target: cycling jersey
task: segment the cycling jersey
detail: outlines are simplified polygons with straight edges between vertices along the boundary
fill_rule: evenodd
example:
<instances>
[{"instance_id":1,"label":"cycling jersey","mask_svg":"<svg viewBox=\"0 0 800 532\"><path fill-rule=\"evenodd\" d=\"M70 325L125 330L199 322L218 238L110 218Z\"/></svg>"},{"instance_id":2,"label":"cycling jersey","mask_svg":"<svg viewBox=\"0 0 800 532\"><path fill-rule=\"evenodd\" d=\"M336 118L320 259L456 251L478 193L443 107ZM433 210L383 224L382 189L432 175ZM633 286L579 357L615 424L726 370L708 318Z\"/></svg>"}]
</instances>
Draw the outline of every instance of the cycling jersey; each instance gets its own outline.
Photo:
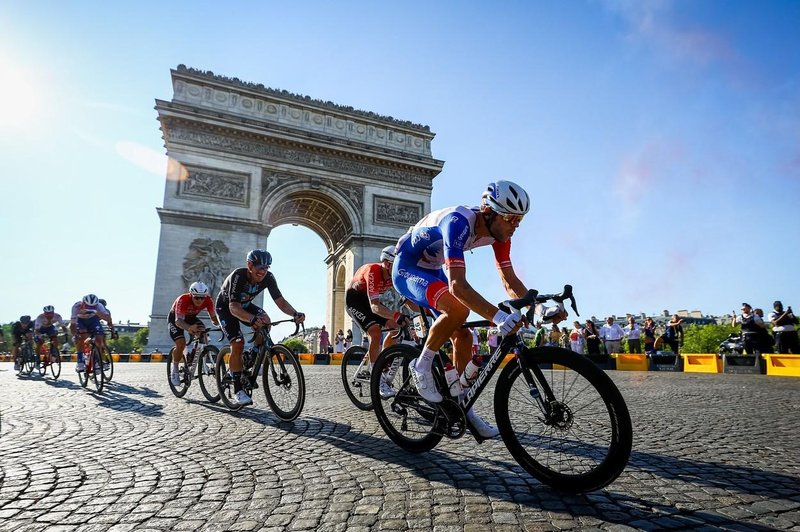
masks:
<instances>
[{"instance_id":1,"label":"cycling jersey","mask_svg":"<svg viewBox=\"0 0 800 532\"><path fill-rule=\"evenodd\" d=\"M227 307L231 301L239 302L243 308L247 309L253 299L266 288L269 292L273 300L279 299L282 295L277 286L276 280L272 272L267 272L264 278L261 282L254 284L248 280L248 271L246 267L242 267L235 270L225 279L222 285L216 301L216 306L218 310L221 306Z\"/></svg>"},{"instance_id":2,"label":"cycling jersey","mask_svg":"<svg viewBox=\"0 0 800 532\"><path fill-rule=\"evenodd\" d=\"M215 314L212 298L208 295L204 296L203 301L199 307L194 304L193 296L189 293L186 293L176 298L170 310L170 313L174 313L176 319L192 318L197 316L205 309L211 317Z\"/></svg>"},{"instance_id":3,"label":"cycling jersey","mask_svg":"<svg viewBox=\"0 0 800 532\"><path fill-rule=\"evenodd\" d=\"M34 328L37 331L44 328L49 328L52 326L61 324L64 321L60 314L54 313L49 317L42 313L36 318Z\"/></svg>"},{"instance_id":4,"label":"cycling jersey","mask_svg":"<svg viewBox=\"0 0 800 532\"><path fill-rule=\"evenodd\" d=\"M12 333L13 343L16 347L28 333L32 333L34 329L33 328L34 324L31 320L27 325L23 325L19 320L12 325Z\"/></svg>"},{"instance_id":5,"label":"cycling jersey","mask_svg":"<svg viewBox=\"0 0 800 532\"><path fill-rule=\"evenodd\" d=\"M378 299L385 292L393 287L391 275L385 278L382 265L378 263L369 263L360 267L356 272L351 283L350 288L359 292L365 293L370 300Z\"/></svg>"},{"instance_id":6,"label":"cycling jersey","mask_svg":"<svg viewBox=\"0 0 800 532\"><path fill-rule=\"evenodd\" d=\"M82 300L73 304L71 315L71 320L82 319L86 320L95 317L97 313L108 314L107 310L101 303L91 306L86 305Z\"/></svg>"}]
</instances>

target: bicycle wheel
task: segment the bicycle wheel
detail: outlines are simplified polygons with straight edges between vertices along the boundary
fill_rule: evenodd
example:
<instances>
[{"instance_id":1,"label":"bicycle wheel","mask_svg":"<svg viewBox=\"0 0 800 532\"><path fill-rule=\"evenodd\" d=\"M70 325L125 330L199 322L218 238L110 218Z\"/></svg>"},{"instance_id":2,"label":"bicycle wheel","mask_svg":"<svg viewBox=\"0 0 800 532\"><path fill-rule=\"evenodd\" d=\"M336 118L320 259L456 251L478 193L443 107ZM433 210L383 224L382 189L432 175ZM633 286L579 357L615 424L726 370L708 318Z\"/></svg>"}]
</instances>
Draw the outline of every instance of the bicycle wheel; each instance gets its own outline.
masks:
<instances>
[{"instance_id":1,"label":"bicycle wheel","mask_svg":"<svg viewBox=\"0 0 800 532\"><path fill-rule=\"evenodd\" d=\"M103 351L102 356L103 361L102 370L105 382L110 382L113 376L114 372L114 366L113 357L110 349L107 345Z\"/></svg>"},{"instance_id":2,"label":"bicycle wheel","mask_svg":"<svg viewBox=\"0 0 800 532\"><path fill-rule=\"evenodd\" d=\"M49 349L46 344L42 344L42 349L35 351L35 366L41 376L44 377L47 372L47 368L48 364L47 359Z\"/></svg>"},{"instance_id":3,"label":"bicycle wheel","mask_svg":"<svg viewBox=\"0 0 800 532\"><path fill-rule=\"evenodd\" d=\"M36 355L33 349L30 344L25 344L21 349L23 361L24 370L27 375L30 375L33 371L35 367Z\"/></svg>"},{"instance_id":4,"label":"bicycle wheel","mask_svg":"<svg viewBox=\"0 0 800 532\"><path fill-rule=\"evenodd\" d=\"M342 380L346 394L357 408L367 411L373 409L370 391L370 365L367 350L360 346L352 346L344 352L341 364L341 374Z\"/></svg>"},{"instance_id":5,"label":"bicycle wheel","mask_svg":"<svg viewBox=\"0 0 800 532\"><path fill-rule=\"evenodd\" d=\"M86 369L78 372L79 381L82 387L86 388L88 384L89 378L89 372L88 370L89 362L87 359L89 355L85 354L83 356Z\"/></svg>"},{"instance_id":6,"label":"bicycle wheel","mask_svg":"<svg viewBox=\"0 0 800 532\"><path fill-rule=\"evenodd\" d=\"M220 351L214 346L209 345L205 347L201 354L201 358L198 362L198 366L197 375L201 391L208 401L212 403L217 403L220 399L220 394L214 379L216 360Z\"/></svg>"},{"instance_id":7,"label":"bicycle wheel","mask_svg":"<svg viewBox=\"0 0 800 532\"><path fill-rule=\"evenodd\" d=\"M228 360L231 350L230 346L225 346L216 358L215 371L215 379L219 395L224 405L231 410L236 411L240 410L242 407L235 399L234 383L232 377L228 372Z\"/></svg>"},{"instance_id":8,"label":"bicycle wheel","mask_svg":"<svg viewBox=\"0 0 800 532\"><path fill-rule=\"evenodd\" d=\"M569 350L556 347L525 349L523 356L528 369L522 370L517 360L506 365L499 378L495 392L494 405L496 419L503 441L514 458L524 469L542 482L564 492L575 493L597 490L609 484L619 476L627 464L632 447L632 426L628 410L623 397L611 379L588 359ZM535 397L537 391L528 385L534 381L548 408L544 413ZM530 368L538 364L543 381Z\"/></svg>"},{"instance_id":9,"label":"bicycle wheel","mask_svg":"<svg viewBox=\"0 0 800 532\"><path fill-rule=\"evenodd\" d=\"M262 381L266 398L271 408L277 417L284 421L292 421L300 415L305 402L305 384L303 372L298 360L287 347L277 344L272 347L269 352L263 368Z\"/></svg>"},{"instance_id":10,"label":"bicycle wheel","mask_svg":"<svg viewBox=\"0 0 800 532\"><path fill-rule=\"evenodd\" d=\"M52 377L56 380L59 378L61 371L61 357L57 350L53 349L51 354L50 361L49 365Z\"/></svg>"},{"instance_id":11,"label":"bicycle wheel","mask_svg":"<svg viewBox=\"0 0 800 532\"><path fill-rule=\"evenodd\" d=\"M168 384L173 394L177 397L183 397L187 392L190 386L191 378L188 374L190 369L187 365L185 357L183 353L180 352L178 366L178 374L180 378L180 382L177 386L172 382L171 375L173 364L173 355L176 347L170 349L166 362L166 374Z\"/></svg>"},{"instance_id":12,"label":"bicycle wheel","mask_svg":"<svg viewBox=\"0 0 800 532\"><path fill-rule=\"evenodd\" d=\"M90 374L91 379L95 387L96 393L101 393L104 386L104 378L102 368L102 360L99 348L95 345L92 350L92 370Z\"/></svg>"},{"instance_id":13,"label":"bicycle wheel","mask_svg":"<svg viewBox=\"0 0 800 532\"><path fill-rule=\"evenodd\" d=\"M415 387L408 368L408 363L418 357L419 351L410 345L398 344L384 349L373 366L370 386L372 403L379 423L387 436L399 446L408 451L418 453L427 451L435 447L444 435L445 423L436 406L430 404L419 396ZM396 393L390 397L380 395L380 381L385 372L385 379Z\"/></svg>"}]
</instances>

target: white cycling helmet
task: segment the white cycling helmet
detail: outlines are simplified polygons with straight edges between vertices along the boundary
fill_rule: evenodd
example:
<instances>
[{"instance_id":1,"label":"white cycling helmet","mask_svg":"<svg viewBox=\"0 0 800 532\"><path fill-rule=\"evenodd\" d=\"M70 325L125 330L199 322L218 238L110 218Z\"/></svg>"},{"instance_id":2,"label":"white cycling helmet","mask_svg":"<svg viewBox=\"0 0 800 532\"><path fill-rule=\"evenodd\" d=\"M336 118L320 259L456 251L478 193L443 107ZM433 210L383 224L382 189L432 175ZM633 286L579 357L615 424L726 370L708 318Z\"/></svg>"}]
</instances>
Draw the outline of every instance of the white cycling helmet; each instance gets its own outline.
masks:
<instances>
[{"instance_id":1,"label":"white cycling helmet","mask_svg":"<svg viewBox=\"0 0 800 532\"><path fill-rule=\"evenodd\" d=\"M380 255L380 261L387 261L393 264L395 257L395 248L394 244L383 248Z\"/></svg>"},{"instance_id":2,"label":"white cycling helmet","mask_svg":"<svg viewBox=\"0 0 800 532\"><path fill-rule=\"evenodd\" d=\"M92 307L96 306L97 305L99 301L97 296L93 294L87 294L82 298L82 302L86 305Z\"/></svg>"},{"instance_id":3,"label":"white cycling helmet","mask_svg":"<svg viewBox=\"0 0 800 532\"><path fill-rule=\"evenodd\" d=\"M489 184L482 196L482 204L488 206L494 211L500 214L506 214L523 215L527 214L530 208L530 202L529 197L525 190L520 186L510 181L503 180L499 180Z\"/></svg>"},{"instance_id":4,"label":"white cycling helmet","mask_svg":"<svg viewBox=\"0 0 800 532\"><path fill-rule=\"evenodd\" d=\"M52 305L48 305L44 307L43 308L43 312L46 313L52 313L54 312L54 308Z\"/></svg>"},{"instance_id":5,"label":"white cycling helmet","mask_svg":"<svg viewBox=\"0 0 800 532\"><path fill-rule=\"evenodd\" d=\"M203 283L198 281L191 284L189 288L189 291L192 296L205 296L209 294L209 290L207 286Z\"/></svg>"}]
</instances>

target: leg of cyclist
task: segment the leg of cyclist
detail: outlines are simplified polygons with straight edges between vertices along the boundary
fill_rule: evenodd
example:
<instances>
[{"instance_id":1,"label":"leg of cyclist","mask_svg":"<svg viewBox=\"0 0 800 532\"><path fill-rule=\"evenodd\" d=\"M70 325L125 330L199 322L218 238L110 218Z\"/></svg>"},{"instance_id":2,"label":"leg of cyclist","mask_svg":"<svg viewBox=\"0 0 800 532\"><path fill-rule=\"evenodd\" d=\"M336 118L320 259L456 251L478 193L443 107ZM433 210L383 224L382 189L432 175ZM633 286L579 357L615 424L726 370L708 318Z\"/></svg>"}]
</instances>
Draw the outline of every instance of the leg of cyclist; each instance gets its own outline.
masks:
<instances>
[{"instance_id":1,"label":"leg of cyclist","mask_svg":"<svg viewBox=\"0 0 800 532\"><path fill-rule=\"evenodd\" d=\"M186 339L183 330L176 326L174 321L168 321L168 326L171 337L175 345L172 354L172 367L170 373L170 380L173 386L181 386L181 380L179 372L179 364L181 359L181 355L186 351Z\"/></svg>"},{"instance_id":2,"label":"leg of cyclist","mask_svg":"<svg viewBox=\"0 0 800 532\"><path fill-rule=\"evenodd\" d=\"M237 402L242 405L247 405L252 404L252 400L242 388L241 383L241 374L243 370L243 360L242 355L244 347L244 338L241 331L240 320L231 313L227 305L218 305L216 308L219 318L221 326L231 346L231 351L228 364L228 370L233 379L235 393ZM251 307L257 309L257 307L251 305Z\"/></svg>"}]
</instances>

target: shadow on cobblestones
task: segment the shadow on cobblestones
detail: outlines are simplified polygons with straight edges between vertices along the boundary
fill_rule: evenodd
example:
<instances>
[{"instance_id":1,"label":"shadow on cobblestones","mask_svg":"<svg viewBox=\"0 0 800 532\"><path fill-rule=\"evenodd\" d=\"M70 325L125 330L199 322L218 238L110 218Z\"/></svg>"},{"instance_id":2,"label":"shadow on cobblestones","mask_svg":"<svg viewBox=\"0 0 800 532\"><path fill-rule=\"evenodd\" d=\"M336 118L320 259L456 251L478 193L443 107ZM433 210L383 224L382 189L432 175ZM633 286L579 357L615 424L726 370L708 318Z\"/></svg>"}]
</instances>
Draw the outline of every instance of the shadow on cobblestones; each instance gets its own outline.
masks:
<instances>
[{"instance_id":1,"label":"shadow on cobblestones","mask_svg":"<svg viewBox=\"0 0 800 532\"><path fill-rule=\"evenodd\" d=\"M55 380L48 378L44 380L45 384L53 388L58 389L74 389L76 390L81 388L79 384L71 381L62 379Z\"/></svg>"},{"instance_id":2,"label":"shadow on cobblestones","mask_svg":"<svg viewBox=\"0 0 800 532\"><path fill-rule=\"evenodd\" d=\"M138 414L149 417L159 417L163 415L163 404L142 400L132 396L139 395L147 399L153 399L160 398L161 394L149 388L145 387L141 388L115 382L107 384L102 394L96 394L95 396L98 401L98 406L118 411L132 412Z\"/></svg>"}]
</instances>

